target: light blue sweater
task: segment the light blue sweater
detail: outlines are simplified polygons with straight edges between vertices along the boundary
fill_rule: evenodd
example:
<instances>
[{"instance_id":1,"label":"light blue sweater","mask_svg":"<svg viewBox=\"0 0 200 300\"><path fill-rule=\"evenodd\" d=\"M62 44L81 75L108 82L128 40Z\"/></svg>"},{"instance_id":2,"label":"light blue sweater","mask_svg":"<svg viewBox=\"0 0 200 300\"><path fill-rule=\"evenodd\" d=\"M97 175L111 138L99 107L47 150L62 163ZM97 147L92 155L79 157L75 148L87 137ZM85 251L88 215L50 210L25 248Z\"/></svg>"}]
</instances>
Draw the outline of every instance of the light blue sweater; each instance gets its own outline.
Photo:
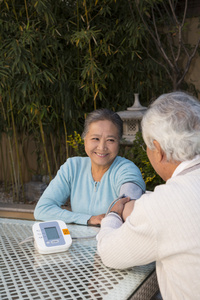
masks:
<instances>
[{"instance_id":1,"label":"light blue sweater","mask_svg":"<svg viewBox=\"0 0 200 300\"><path fill-rule=\"evenodd\" d=\"M89 157L76 157L70 158L62 165L55 178L50 183L44 192L36 206L34 214L35 219L44 221L57 219L69 223L87 224L87 221L91 216L106 213L109 206L112 201L119 196L121 186L126 182L133 182L145 192L145 185L139 168L132 162L124 158L117 156L110 167L103 176L100 182L94 182L91 172L91 161ZM70 198L72 211L69 211L60 207L65 204L69 196Z\"/></svg>"}]
</instances>

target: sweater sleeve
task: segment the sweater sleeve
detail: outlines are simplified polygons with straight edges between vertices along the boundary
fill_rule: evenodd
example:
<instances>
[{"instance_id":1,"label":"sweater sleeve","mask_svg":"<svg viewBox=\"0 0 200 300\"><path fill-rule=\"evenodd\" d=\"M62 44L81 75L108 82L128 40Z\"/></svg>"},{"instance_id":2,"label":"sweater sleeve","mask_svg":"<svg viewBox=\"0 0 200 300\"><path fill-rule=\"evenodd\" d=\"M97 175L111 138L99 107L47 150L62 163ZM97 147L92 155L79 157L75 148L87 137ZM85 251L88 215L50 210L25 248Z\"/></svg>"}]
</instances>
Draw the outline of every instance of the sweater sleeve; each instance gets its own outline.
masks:
<instances>
[{"instance_id":1,"label":"sweater sleeve","mask_svg":"<svg viewBox=\"0 0 200 300\"><path fill-rule=\"evenodd\" d=\"M34 216L36 220L48 221L49 220L61 220L67 223L74 223L86 225L88 220L92 215L88 214L77 213L61 208L61 206L65 204L67 200L70 195L71 189L71 183L70 176L71 178L70 170L68 166L67 161L60 169L55 177L50 183L42 195L37 204L34 212Z\"/></svg>"},{"instance_id":2,"label":"sweater sleeve","mask_svg":"<svg viewBox=\"0 0 200 300\"><path fill-rule=\"evenodd\" d=\"M145 190L146 188L140 169L131 161L125 158L118 156L111 167L111 180L115 185L117 190L117 194L118 196L122 195L120 193L126 194L126 195L131 197L133 199L138 199ZM135 185L128 185L131 183ZM129 186L129 191L127 188Z\"/></svg>"},{"instance_id":3,"label":"sweater sleeve","mask_svg":"<svg viewBox=\"0 0 200 300\"><path fill-rule=\"evenodd\" d=\"M51 220L61 220L65 222L66 223L74 223L78 224L87 225L87 221L90 219L91 215L78 213L73 212L66 209L61 208L58 204L53 201L49 201L49 199L45 198L39 200L38 204L37 204L34 212L34 216L36 220L46 221Z\"/></svg>"},{"instance_id":4,"label":"sweater sleeve","mask_svg":"<svg viewBox=\"0 0 200 300\"><path fill-rule=\"evenodd\" d=\"M141 202L140 200L136 201L134 209L132 213L127 219L125 223L123 223L118 216L113 214L109 214L102 220L100 232L98 234L97 238L98 242L97 246L99 254L104 264L109 267L114 268L122 269L146 264L155 261L157 256L157 245L155 233L152 225L148 222L148 218L145 214L143 209L139 202Z\"/></svg>"}]
</instances>

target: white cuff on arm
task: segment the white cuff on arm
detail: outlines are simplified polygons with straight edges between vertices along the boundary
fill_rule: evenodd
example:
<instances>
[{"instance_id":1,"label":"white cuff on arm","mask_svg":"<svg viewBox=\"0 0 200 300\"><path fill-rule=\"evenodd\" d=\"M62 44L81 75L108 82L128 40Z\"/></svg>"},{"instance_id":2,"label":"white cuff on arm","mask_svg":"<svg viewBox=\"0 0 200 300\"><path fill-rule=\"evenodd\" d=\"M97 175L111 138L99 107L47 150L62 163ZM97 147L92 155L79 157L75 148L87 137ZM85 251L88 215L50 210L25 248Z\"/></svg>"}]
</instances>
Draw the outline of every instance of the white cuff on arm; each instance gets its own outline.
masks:
<instances>
[{"instance_id":1,"label":"white cuff on arm","mask_svg":"<svg viewBox=\"0 0 200 300\"><path fill-rule=\"evenodd\" d=\"M129 197L132 199L130 200L135 200L140 198L143 193L143 191L139 186L132 182L127 182L122 185L120 189L120 193L118 194L122 195L122 194L126 196L124 197Z\"/></svg>"}]
</instances>

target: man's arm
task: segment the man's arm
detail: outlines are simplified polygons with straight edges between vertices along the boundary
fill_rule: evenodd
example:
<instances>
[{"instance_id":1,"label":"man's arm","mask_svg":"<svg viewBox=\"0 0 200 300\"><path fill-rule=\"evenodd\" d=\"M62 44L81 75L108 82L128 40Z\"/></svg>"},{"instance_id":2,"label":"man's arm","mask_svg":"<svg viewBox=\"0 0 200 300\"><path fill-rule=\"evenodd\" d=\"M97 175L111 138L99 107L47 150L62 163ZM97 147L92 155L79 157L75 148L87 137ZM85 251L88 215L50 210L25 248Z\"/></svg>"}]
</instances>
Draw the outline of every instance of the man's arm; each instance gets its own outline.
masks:
<instances>
[{"instance_id":1,"label":"man's arm","mask_svg":"<svg viewBox=\"0 0 200 300\"><path fill-rule=\"evenodd\" d=\"M101 222L101 228L97 236L97 240L98 242L97 246L98 252L104 264L109 267L122 269L145 264L152 262L156 260L157 248L155 233L144 211L144 207L140 205L136 205L133 211L124 223L120 215L123 211L123 207L125 203L129 204L131 202L127 202L123 203L123 200L118 201L118 205L113 207L111 211ZM112 211L116 210L116 213Z\"/></svg>"}]
</instances>

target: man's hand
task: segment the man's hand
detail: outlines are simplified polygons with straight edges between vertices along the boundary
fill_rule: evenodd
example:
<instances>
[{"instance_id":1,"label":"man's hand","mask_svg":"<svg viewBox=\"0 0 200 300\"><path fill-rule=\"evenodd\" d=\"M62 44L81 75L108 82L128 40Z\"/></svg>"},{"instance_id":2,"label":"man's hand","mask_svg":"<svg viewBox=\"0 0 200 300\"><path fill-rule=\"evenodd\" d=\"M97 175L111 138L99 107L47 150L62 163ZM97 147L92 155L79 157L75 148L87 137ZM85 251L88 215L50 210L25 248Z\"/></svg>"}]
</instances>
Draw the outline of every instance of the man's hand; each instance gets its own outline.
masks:
<instances>
[{"instance_id":1,"label":"man's hand","mask_svg":"<svg viewBox=\"0 0 200 300\"><path fill-rule=\"evenodd\" d=\"M87 221L87 225L94 225L95 226L100 225L102 220L105 216L105 214L100 214L102 215L93 216Z\"/></svg>"},{"instance_id":2,"label":"man's hand","mask_svg":"<svg viewBox=\"0 0 200 300\"><path fill-rule=\"evenodd\" d=\"M124 197L126 198L123 198L117 201L113 206L110 211L111 212L113 211L119 214L119 215L123 220L123 211L126 203L130 201L130 198L128 197Z\"/></svg>"}]
</instances>

